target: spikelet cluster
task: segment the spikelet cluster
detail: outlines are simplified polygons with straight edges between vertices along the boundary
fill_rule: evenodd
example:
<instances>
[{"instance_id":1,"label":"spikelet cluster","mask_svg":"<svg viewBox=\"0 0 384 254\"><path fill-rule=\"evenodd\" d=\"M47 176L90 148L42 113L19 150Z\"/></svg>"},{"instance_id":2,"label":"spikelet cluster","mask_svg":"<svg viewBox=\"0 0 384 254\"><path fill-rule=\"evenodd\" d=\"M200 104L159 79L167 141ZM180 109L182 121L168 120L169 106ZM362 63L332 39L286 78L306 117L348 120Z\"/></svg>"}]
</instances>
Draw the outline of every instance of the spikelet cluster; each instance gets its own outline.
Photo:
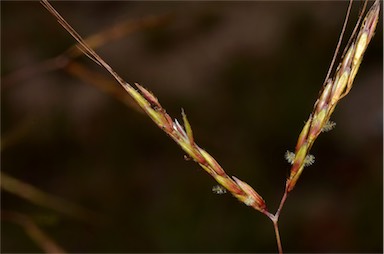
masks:
<instances>
[{"instance_id":1,"label":"spikelet cluster","mask_svg":"<svg viewBox=\"0 0 384 254\"><path fill-rule=\"evenodd\" d=\"M374 34L379 16L380 4L379 0L375 2L367 13L361 25L360 25L358 34L347 48L346 52L337 68L333 78L327 80L314 107L313 111L302 130L299 136L296 147L289 178L288 179L286 185L287 192L291 191L294 187L304 168L308 161L307 156L314 142L320 133L331 129L336 125L329 122L329 119L340 99L341 99L349 93L365 52Z\"/></svg>"},{"instance_id":2,"label":"spikelet cluster","mask_svg":"<svg viewBox=\"0 0 384 254\"><path fill-rule=\"evenodd\" d=\"M266 206L264 201L260 195L249 185L235 177L230 178L216 160L207 152L196 144L191 126L183 109L181 112L184 128L177 119L173 120L171 118L162 107L156 97L150 92L138 84L135 84L138 89L137 90L132 87L124 87L132 96L143 109L161 129L165 131L186 153L188 156L196 162L207 172L223 187L239 200L248 206L250 206L262 212L266 210ZM224 193L223 189L214 188L213 191L216 192Z\"/></svg>"},{"instance_id":3,"label":"spikelet cluster","mask_svg":"<svg viewBox=\"0 0 384 254\"><path fill-rule=\"evenodd\" d=\"M254 189L244 182L235 177L231 178L211 155L195 143L191 126L183 109L182 114L184 128L178 121L171 118L160 104L158 100L153 94L137 83L135 88L121 78L85 41L52 6L47 0L40 0L41 4L53 15L57 18L58 22L78 41L80 49L91 59L101 66L105 68L120 84L156 124L159 127L166 133L185 151L188 156L196 162L218 182L222 186L226 189L239 200L249 206L261 212L266 212L266 205L263 199Z\"/></svg>"},{"instance_id":4,"label":"spikelet cluster","mask_svg":"<svg viewBox=\"0 0 384 254\"><path fill-rule=\"evenodd\" d=\"M188 157L195 161L223 187L239 200L248 206L250 206L259 211L267 214L267 210L266 205L263 199L251 186L235 177L230 177L210 154L196 144L193 134L191 126L184 111L182 110L183 127L176 119L174 120L168 115L155 96L146 89L138 84L134 87L123 80L83 39L61 16L50 4L47 0L41 0L42 5L54 15L58 21L79 43L79 47L88 57L107 70L121 85L156 124L159 127L166 133L184 150ZM308 154L316 138L323 131L328 130L333 126L325 123L327 123L339 100L345 96L349 92L365 51L374 33L378 19L380 4L378 0L376 0L366 16L359 30L359 33L349 46L347 51L337 69L333 79L328 79L318 99L315 104L314 109L303 129L299 137L294 154L287 154L292 164L290 175L286 184L286 192L291 191L294 187L305 166L314 163L314 157Z\"/></svg>"}]
</instances>

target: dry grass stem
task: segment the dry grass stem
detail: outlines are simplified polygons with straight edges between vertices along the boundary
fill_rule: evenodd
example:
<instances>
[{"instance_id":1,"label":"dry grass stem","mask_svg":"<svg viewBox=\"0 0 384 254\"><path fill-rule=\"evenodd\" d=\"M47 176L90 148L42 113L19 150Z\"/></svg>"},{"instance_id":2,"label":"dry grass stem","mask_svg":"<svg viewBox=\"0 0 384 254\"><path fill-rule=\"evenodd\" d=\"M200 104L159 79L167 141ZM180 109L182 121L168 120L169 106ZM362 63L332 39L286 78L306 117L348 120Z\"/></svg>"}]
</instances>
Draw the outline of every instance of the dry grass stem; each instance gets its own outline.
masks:
<instances>
[{"instance_id":1,"label":"dry grass stem","mask_svg":"<svg viewBox=\"0 0 384 254\"><path fill-rule=\"evenodd\" d=\"M65 71L66 71L71 75L83 81L83 82L91 84L112 97L123 103L127 106L133 109L138 112L142 113L143 112L138 106L126 92L116 85L114 81L104 75L91 70L92 69L88 68L83 64L76 62L71 62L65 67Z\"/></svg>"},{"instance_id":2,"label":"dry grass stem","mask_svg":"<svg viewBox=\"0 0 384 254\"><path fill-rule=\"evenodd\" d=\"M2 134L0 151L4 151L6 149L15 145L22 141L25 136L29 133L34 126L34 122L31 118L27 118L22 121L17 125L9 131L3 134Z\"/></svg>"},{"instance_id":3,"label":"dry grass stem","mask_svg":"<svg viewBox=\"0 0 384 254\"><path fill-rule=\"evenodd\" d=\"M124 36L126 36L143 29L151 28L161 26L167 24L172 18L172 14L167 14L165 15L144 17L144 18L132 20L126 20L105 29L95 34L89 36L84 40L93 48L99 48L113 41L120 39ZM9 74L2 78L2 88L30 78L40 74L64 68L71 62L80 56L84 53L77 45L73 45L61 54L55 57L33 65L24 67Z\"/></svg>"},{"instance_id":4,"label":"dry grass stem","mask_svg":"<svg viewBox=\"0 0 384 254\"><path fill-rule=\"evenodd\" d=\"M1 210L1 219L4 220L10 221L17 224L21 226L31 239L43 250L47 253L66 253L63 248L58 245L53 239L40 228L36 224L29 216L17 212Z\"/></svg>"},{"instance_id":5,"label":"dry grass stem","mask_svg":"<svg viewBox=\"0 0 384 254\"><path fill-rule=\"evenodd\" d=\"M89 210L75 204L69 202L53 195L47 193L31 185L13 177L3 172L0 172L1 178L1 189L18 196L35 204L52 209L59 212L92 224L100 224L105 220L99 215Z\"/></svg>"}]
</instances>

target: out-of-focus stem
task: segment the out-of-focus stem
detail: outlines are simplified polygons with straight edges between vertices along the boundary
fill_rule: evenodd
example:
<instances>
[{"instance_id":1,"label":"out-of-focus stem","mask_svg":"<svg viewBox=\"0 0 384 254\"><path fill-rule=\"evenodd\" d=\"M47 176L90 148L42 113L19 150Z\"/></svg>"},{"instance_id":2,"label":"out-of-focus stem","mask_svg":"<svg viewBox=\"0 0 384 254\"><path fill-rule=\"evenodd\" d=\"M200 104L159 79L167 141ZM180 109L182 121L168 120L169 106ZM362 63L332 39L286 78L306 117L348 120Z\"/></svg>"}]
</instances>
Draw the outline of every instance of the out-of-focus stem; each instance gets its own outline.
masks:
<instances>
[{"instance_id":1,"label":"out-of-focus stem","mask_svg":"<svg viewBox=\"0 0 384 254\"><path fill-rule=\"evenodd\" d=\"M123 21L86 38L87 43L93 48L98 48L108 44L108 43L146 28L151 28L164 25L171 21L173 14L165 14L163 15L145 17L141 19ZM6 86L14 84L31 78L38 75L63 68L69 63L78 57L83 55L83 53L76 43L65 51L65 52L58 56L35 64L26 66L8 74L2 78L2 90Z\"/></svg>"},{"instance_id":2,"label":"out-of-focus stem","mask_svg":"<svg viewBox=\"0 0 384 254\"><path fill-rule=\"evenodd\" d=\"M79 219L86 222L93 224L98 224L103 222L105 220L100 216L91 211L77 205L69 202L60 198L44 192L31 185L13 177L3 172L0 172L1 178L1 189L14 194L35 204L52 209L56 211L60 212Z\"/></svg>"},{"instance_id":3,"label":"out-of-focus stem","mask_svg":"<svg viewBox=\"0 0 384 254\"><path fill-rule=\"evenodd\" d=\"M11 221L23 227L25 231L34 242L42 249L47 253L65 253L65 251L52 239L41 229L40 229L32 219L26 215L17 212L1 210L1 219Z\"/></svg>"}]
</instances>

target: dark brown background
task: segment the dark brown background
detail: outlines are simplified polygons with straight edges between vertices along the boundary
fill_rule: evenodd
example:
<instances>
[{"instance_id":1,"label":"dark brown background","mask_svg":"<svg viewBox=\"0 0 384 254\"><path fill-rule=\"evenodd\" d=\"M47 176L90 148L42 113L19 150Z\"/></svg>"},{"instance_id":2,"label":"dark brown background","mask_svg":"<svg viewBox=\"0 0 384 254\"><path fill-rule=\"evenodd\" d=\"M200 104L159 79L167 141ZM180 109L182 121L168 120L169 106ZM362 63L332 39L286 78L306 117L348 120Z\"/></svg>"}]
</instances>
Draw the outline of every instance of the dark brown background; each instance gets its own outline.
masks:
<instances>
[{"instance_id":1,"label":"dark brown background","mask_svg":"<svg viewBox=\"0 0 384 254\"><path fill-rule=\"evenodd\" d=\"M170 114L179 119L181 106L187 113L199 145L209 151L227 171L250 184L264 197L271 211L275 211L282 194L289 166L284 159L285 150L293 150L299 133L312 108L329 66L347 8L347 2L91 2L52 2L58 10L82 36L90 35L124 20L168 13L174 15L168 24L152 29L144 29L96 50L129 82L138 82L153 91ZM3 140L15 129L28 126L21 137L2 149L2 170L41 189L104 215L108 222L102 225L90 225L54 211L38 206L2 191L2 208L25 213L34 218L51 218L38 224L68 252L275 252L276 246L272 224L266 217L243 205L229 195L220 196L212 193L211 189L215 182L195 164L183 161L183 152L145 116L91 85L73 77L63 70L56 70L9 84L2 82L1 101L1 131ZM336 129L320 136L312 151L317 162L305 171L283 210L280 227L284 250L288 252L382 252L383 114L383 69L382 28L380 20L376 35L368 49L351 92L337 107L333 119L337 124ZM2 78L21 68L58 56L75 42L38 2L2 2L2 59ZM2 252L37 252L41 251L17 225L3 220L1 230ZM355 2L347 34L353 29L359 7ZM101 74L106 72L83 57L78 60Z\"/></svg>"}]
</instances>

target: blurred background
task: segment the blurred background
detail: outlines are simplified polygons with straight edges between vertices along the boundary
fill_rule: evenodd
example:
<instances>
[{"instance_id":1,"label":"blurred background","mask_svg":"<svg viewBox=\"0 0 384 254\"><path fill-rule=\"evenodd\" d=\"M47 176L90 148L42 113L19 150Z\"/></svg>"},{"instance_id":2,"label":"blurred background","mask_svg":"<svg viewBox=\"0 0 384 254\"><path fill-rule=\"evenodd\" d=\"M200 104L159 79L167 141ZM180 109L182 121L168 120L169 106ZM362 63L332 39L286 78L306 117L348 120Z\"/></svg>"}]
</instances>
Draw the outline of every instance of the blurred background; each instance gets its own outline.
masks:
<instances>
[{"instance_id":1,"label":"blurred background","mask_svg":"<svg viewBox=\"0 0 384 254\"><path fill-rule=\"evenodd\" d=\"M272 224L266 217L240 203L229 194L217 195L211 192L216 182L195 163L183 160L183 151L142 113L119 86L104 70L72 48L74 40L38 2L2 2L1 85L1 205L2 211L1 252L44 252L47 243L69 252L277 252ZM227 172L250 184L266 201L270 211L276 211L290 166L283 157L287 150L293 151L299 134L311 111L328 69L341 30L348 2L114 2L92 1L88 2L52 2L54 6L83 37L93 36L93 45L104 59L129 83L137 82L154 92L170 115L180 120L181 107L185 110L191 123L197 143L215 157ZM305 170L295 189L290 195L280 218L280 230L284 251L292 252L382 252L383 200L383 28L381 19L350 93L337 107L332 119L338 124L333 131L320 135L312 150L317 162ZM354 3L346 35L347 40L357 19L360 3Z\"/></svg>"}]
</instances>

